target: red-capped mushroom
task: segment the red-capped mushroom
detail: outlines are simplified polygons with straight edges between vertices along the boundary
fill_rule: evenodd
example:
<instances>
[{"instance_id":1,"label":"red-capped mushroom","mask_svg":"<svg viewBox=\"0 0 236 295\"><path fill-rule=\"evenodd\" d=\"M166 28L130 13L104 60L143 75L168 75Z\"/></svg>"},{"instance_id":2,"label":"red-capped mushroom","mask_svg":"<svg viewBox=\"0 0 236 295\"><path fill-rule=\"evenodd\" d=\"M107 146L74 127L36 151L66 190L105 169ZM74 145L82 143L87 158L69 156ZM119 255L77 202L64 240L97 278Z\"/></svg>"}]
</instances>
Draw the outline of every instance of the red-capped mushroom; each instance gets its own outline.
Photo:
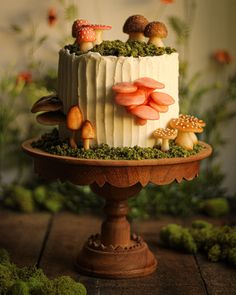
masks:
<instances>
[{"instance_id":1,"label":"red-capped mushroom","mask_svg":"<svg viewBox=\"0 0 236 295\"><path fill-rule=\"evenodd\" d=\"M90 25L89 21L82 19L78 19L76 20L75 20L72 26L72 37L76 38L77 37L77 33L79 29L83 26L85 26Z\"/></svg>"},{"instance_id":2,"label":"red-capped mushroom","mask_svg":"<svg viewBox=\"0 0 236 295\"><path fill-rule=\"evenodd\" d=\"M96 39L93 43L93 45L98 45L102 43L103 39L102 40L103 31L106 30L110 30L112 27L108 25L100 25L94 24L96 25L90 25L90 27L92 27L94 29L96 37Z\"/></svg>"},{"instance_id":3,"label":"red-capped mushroom","mask_svg":"<svg viewBox=\"0 0 236 295\"><path fill-rule=\"evenodd\" d=\"M89 26L83 26L78 30L76 38L76 42L79 44L80 50L80 51L85 52L86 52L92 48L93 48L93 42L95 41L96 37L95 32L93 28Z\"/></svg>"}]
</instances>

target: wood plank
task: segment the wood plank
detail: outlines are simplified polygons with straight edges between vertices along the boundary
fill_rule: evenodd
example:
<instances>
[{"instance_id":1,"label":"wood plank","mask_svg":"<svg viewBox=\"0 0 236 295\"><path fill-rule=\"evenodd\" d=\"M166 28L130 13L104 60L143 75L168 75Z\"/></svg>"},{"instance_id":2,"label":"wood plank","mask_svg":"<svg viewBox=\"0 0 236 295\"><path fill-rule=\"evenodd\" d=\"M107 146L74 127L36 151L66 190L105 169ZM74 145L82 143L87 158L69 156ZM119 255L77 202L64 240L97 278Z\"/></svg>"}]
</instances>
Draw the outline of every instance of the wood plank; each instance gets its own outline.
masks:
<instances>
[{"instance_id":1,"label":"wood plank","mask_svg":"<svg viewBox=\"0 0 236 295\"><path fill-rule=\"evenodd\" d=\"M4 210L0 210L0 247L5 248L9 253L11 257L13 262L20 266L24 266L36 264L40 255L41 250L50 219L51 214L45 213L23 214Z\"/></svg>"},{"instance_id":2,"label":"wood plank","mask_svg":"<svg viewBox=\"0 0 236 295\"><path fill-rule=\"evenodd\" d=\"M44 253L43 254L39 266L42 267L46 274L51 278L62 275L68 275L75 279L80 281L85 284L89 294L97 294L99 287L99 280L97 279L79 275L74 266L76 258L81 247L89 236L100 231L101 220L99 218L92 216L83 216L65 212L66 213L60 213L55 215Z\"/></svg>"},{"instance_id":3,"label":"wood plank","mask_svg":"<svg viewBox=\"0 0 236 295\"><path fill-rule=\"evenodd\" d=\"M167 224L172 223L182 223L181 219L167 217L163 217L161 220L149 221L136 221L132 226L134 231L142 235L155 255L158 261L158 267L156 272L150 276L147 277L129 280L121 280L117 281L111 280L100 280L100 290L101 294L108 295L112 288L112 294L130 294L128 295L136 294L140 295L151 294L159 295L190 294L197 295L207 294L196 264L193 255L183 254L160 247L159 234L160 229Z\"/></svg>"}]
</instances>

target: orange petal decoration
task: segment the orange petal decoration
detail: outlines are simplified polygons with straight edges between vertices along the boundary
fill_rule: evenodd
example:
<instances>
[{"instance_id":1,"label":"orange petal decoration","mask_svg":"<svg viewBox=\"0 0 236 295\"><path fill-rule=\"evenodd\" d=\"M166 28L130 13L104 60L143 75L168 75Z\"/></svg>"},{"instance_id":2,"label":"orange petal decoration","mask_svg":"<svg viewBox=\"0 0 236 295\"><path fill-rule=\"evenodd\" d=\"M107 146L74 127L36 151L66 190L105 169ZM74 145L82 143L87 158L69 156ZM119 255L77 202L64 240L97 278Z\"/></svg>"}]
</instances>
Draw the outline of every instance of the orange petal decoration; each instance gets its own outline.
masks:
<instances>
[{"instance_id":1,"label":"orange petal decoration","mask_svg":"<svg viewBox=\"0 0 236 295\"><path fill-rule=\"evenodd\" d=\"M173 98L169 95L165 93L159 92L152 92L151 95L150 95L153 100L156 104L163 105L170 105L174 103L175 102Z\"/></svg>"},{"instance_id":2,"label":"orange petal decoration","mask_svg":"<svg viewBox=\"0 0 236 295\"><path fill-rule=\"evenodd\" d=\"M136 91L137 91L138 87L133 83L129 82L122 82L117 84L112 87L112 90L118 93L132 93Z\"/></svg>"},{"instance_id":3,"label":"orange petal decoration","mask_svg":"<svg viewBox=\"0 0 236 295\"><path fill-rule=\"evenodd\" d=\"M115 97L115 99L116 103L123 106L138 105L143 104L146 98L145 97L145 92L142 90L137 90L136 92L130 93L117 93Z\"/></svg>"},{"instance_id":4,"label":"orange petal decoration","mask_svg":"<svg viewBox=\"0 0 236 295\"><path fill-rule=\"evenodd\" d=\"M151 100L150 100L148 104L154 109L159 112L162 113L164 113L168 111L169 107L166 105L159 105L154 102Z\"/></svg>"},{"instance_id":5,"label":"orange petal decoration","mask_svg":"<svg viewBox=\"0 0 236 295\"><path fill-rule=\"evenodd\" d=\"M134 81L135 82L133 83L139 87L145 87L153 89L162 89L166 86L164 84L157 81L151 78L147 77L144 77L140 78Z\"/></svg>"},{"instance_id":6,"label":"orange petal decoration","mask_svg":"<svg viewBox=\"0 0 236 295\"><path fill-rule=\"evenodd\" d=\"M142 119L149 120L158 120L159 118L159 113L151 107L146 105L141 105L131 109L130 112L134 115Z\"/></svg>"},{"instance_id":7,"label":"orange petal decoration","mask_svg":"<svg viewBox=\"0 0 236 295\"><path fill-rule=\"evenodd\" d=\"M142 126L146 124L147 122L147 120L146 119L142 119L138 117L136 117L136 122L137 124Z\"/></svg>"}]
</instances>

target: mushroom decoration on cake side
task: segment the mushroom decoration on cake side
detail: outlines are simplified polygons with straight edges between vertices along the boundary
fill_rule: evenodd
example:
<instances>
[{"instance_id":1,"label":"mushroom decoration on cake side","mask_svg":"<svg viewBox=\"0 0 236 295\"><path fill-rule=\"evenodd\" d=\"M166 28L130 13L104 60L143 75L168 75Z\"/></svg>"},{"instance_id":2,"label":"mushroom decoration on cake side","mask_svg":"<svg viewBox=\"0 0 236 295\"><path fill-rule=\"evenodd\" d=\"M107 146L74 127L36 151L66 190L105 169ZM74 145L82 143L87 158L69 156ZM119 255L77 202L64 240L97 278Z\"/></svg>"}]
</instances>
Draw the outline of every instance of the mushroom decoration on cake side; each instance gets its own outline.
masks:
<instances>
[{"instance_id":1,"label":"mushroom decoration on cake side","mask_svg":"<svg viewBox=\"0 0 236 295\"><path fill-rule=\"evenodd\" d=\"M65 123L66 119L66 116L60 111L53 111L51 112L45 112L38 115L36 117L37 122L43 125L47 125L51 126L58 125Z\"/></svg>"},{"instance_id":2,"label":"mushroom decoration on cake side","mask_svg":"<svg viewBox=\"0 0 236 295\"><path fill-rule=\"evenodd\" d=\"M89 150L90 146L90 140L94 139L95 135L95 131L93 126L91 122L89 120L85 120L83 123L82 128L81 137L83 141L83 146L85 150Z\"/></svg>"},{"instance_id":3,"label":"mushroom decoration on cake side","mask_svg":"<svg viewBox=\"0 0 236 295\"><path fill-rule=\"evenodd\" d=\"M175 139L177 135L177 131L176 129L164 128L158 128L153 132L153 136L158 140L162 139L161 140L161 149L164 153L165 152L169 150L169 140L171 140Z\"/></svg>"},{"instance_id":4,"label":"mushroom decoration on cake side","mask_svg":"<svg viewBox=\"0 0 236 295\"><path fill-rule=\"evenodd\" d=\"M139 41L143 42L145 41L144 30L146 26L149 22L148 21L144 16L140 15L132 15L134 16L130 16L125 22L123 28L123 32L129 35L128 41Z\"/></svg>"},{"instance_id":5,"label":"mushroom decoration on cake side","mask_svg":"<svg viewBox=\"0 0 236 295\"><path fill-rule=\"evenodd\" d=\"M77 133L80 128L81 128L83 121L83 116L81 111L78 105L71 106L67 114L66 121L66 127L72 132L70 137L69 140L70 145L72 148L76 148L77 146Z\"/></svg>"},{"instance_id":6,"label":"mushroom decoration on cake side","mask_svg":"<svg viewBox=\"0 0 236 295\"><path fill-rule=\"evenodd\" d=\"M85 52L86 52L93 48L93 43L96 39L96 35L94 29L90 26L83 26L77 31L76 41L79 46L80 51Z\"/></svg>"},{"instance_id":7,"label":"mushroom decoration on cake side","mask_svg":"<svg viewBox=\"0 0 236 295\"><path fill-rule=\"evenodd\" d=\"M192 138L191 133L199 133L203 132L203 128L195 122L191 122L189 119L185 118L176 118L178 119L174 119L170 120L169 125L171 128L176 129L178 130L178 134L176 139L175 142L178 145L188 150L193 150L194 143Z\"/></svg>"},{"instance_id":8,"label":"mushroom decoration on cake side","mask_svg":"<svg viewBox=\"0 0 236 295\"><path fill-rule=\"evenodd\" d=\"M165 24L157 21L153 21L155 22L150 22L145 28L144 33L145 37L148 37L149 39L148 44L153 44L158 47L164 47L164 45L162 39L166 38L168 34L167 28L166 28Z\"/></svg>"}]
</instances>

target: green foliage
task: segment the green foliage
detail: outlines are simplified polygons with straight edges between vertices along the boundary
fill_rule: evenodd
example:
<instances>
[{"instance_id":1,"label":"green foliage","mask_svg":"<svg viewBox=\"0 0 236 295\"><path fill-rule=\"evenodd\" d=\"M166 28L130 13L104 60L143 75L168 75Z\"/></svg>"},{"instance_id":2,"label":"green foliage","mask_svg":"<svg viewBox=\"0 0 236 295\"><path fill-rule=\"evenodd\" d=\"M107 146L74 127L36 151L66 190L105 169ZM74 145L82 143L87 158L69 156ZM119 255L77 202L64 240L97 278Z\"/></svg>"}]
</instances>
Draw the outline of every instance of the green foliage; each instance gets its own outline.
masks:
<instances>
[{"instance_id":1,"label":"green foliage","mask_svg":"<svg viewBox=\"0 0 236 295\"><path fill-rule=\"evenodd\" d=\"M229 201L228 203L227 199L221 198L212 198L214 199L204 200L199 204L199 206L200 210L208 215L212 217L219 217L228 214L230 210L229 205Z\"/></svg>"},{"instance_id":2,"label":"green foliage","mask_svg":"<svg viewBox=\"0 0 236 295\"><path fill-rule=\"evenodd\" d=\"M189 37L190 31L188 24L183 20L176 16L172 16L168 18L169 23L173 31L175 32L176 36L176 43L178 44L182 44L180 43L185 42L187 41Z\"/></svg>"},{"instance_id":3,"label":"green foliage","mask_svg":"<svg viewBox=\"0 0 236 295\"><path fill-rule=\"evenodd\" d=\"M76 282L68 276L63 276L50 280L47 278L41 269L37 269L35 266L31 267L24 267L20 268L10 262L8 253L4 249L0 249L0 295L26 295L30 294L35 295L59 295L86 295L86 289L84 285L78 282Z\"/></svg>"},{"instance_id":4,"label":"green foliage","mask_svg":"<svg viewBox=\"0 0 236 295\"><path fill-rule=\"evenodd\" d=\"M198 251L205 253L211 262L225 261L230 263L236 267L236 226L214 226L211 224L201 220L193 221L191 228L185 228L179 225L175 224L170 224L161 229L160 236L162 242L164 246L174 249L183 251L187 253L195 253Z\"/></svg>"}]
</instances>

